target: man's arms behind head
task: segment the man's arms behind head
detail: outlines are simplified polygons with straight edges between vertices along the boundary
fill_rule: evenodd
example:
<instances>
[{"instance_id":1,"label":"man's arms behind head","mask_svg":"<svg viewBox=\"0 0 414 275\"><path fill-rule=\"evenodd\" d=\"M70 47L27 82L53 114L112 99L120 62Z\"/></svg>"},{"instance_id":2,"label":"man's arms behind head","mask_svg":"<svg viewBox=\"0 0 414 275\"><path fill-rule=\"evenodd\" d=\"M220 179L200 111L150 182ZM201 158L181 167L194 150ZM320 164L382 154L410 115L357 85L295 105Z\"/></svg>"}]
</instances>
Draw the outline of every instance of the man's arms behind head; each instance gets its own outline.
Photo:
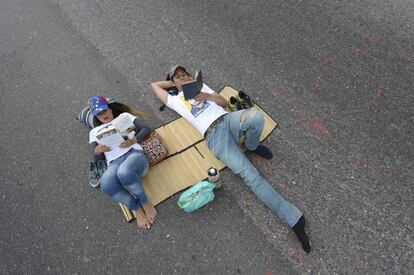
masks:
<instances>
[{"instance_id":1,"label":"man's arms behind head","mask_svg":"<svg viewBox=\"0 0 414 275\"><path fill-rule=\"evenodd\" d=\"M165 104L167 103L169 94L166 90L175 86L172 81L158 81L156 82L151 83L151 87L155 95Z\"/></svg>"},{"instance_id":2,"label":"man's arms behind head","mask_svg":"<svg viewBox=\"0 0 414 275\"><path fill-rule=\"evenodd\" d=\"M151 87L156 96L165 104L167 104L169 92L166 90L175 86L173 82L171 81L158 81L156 82L151 83ZM209 100L213 101L220 106L224 108L226 108L227 104L227 100L220 95L215 92L211 93L213 94L201 93L206 97L204 98L200 98L200 100Z\"/></svg>"}]
</instances>

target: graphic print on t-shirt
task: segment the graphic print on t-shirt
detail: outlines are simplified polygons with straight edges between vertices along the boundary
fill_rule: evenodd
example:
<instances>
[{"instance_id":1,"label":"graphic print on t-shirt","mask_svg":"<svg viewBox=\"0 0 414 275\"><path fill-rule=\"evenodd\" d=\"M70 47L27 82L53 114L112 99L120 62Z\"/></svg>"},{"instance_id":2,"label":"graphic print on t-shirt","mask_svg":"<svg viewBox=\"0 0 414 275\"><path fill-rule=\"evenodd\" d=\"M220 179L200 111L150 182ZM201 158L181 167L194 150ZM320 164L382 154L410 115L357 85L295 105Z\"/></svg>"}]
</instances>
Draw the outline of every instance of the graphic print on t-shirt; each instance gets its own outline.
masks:
<instances>
[{"instance_id":1,"label":"graphic print on t-shirt","mask_svg":"<svg viewBox=\"0 0 414 275\"><path fill-rule=\"evenodd\" d=\"M181 99L186 107L191 113L195 118L199 116L204 110L210 106L210 105L211 104L206 101L197 101L194 99L190 99L187 101L183 98Z\"/></svg>"}]
</instances>

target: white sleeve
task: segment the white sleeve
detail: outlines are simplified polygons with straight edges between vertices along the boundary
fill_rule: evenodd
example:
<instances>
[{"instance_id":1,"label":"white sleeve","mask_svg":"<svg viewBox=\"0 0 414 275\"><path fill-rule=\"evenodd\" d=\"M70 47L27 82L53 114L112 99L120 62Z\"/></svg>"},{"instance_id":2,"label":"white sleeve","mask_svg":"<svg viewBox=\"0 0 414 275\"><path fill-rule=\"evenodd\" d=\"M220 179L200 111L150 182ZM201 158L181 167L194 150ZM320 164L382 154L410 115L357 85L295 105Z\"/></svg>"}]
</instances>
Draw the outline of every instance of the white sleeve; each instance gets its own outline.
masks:
<instances>
[{"instance_id":1,"label":"white sleeve","mask_svg":"<svg viewBox=\"0 0 414 275\"><path fill-rule=\"evenodd\" d=\"M95 137L96 128L95 128L91 130L89 134L89 143L97 142L96 135Z\"/></svg>"},{"instance_id":2,"label":"white sleeve","mask_svg":"<svg viewBox=\"0 0 414 275\"><path fill-rule=\"evenodd\" d=\"M169 94L167 98L167 103L165 105L169 108L175 111L178 111L176 110L177 108L177 104L176 99L177 101L177 96L174 96Z\"/></svg>"},{"instance_id":3,"label":"white sleeve","mask_svg":"<svg viewBox=\"0 0 414 275\"><path fill-rule=\"evenodd\" d=\"M203 84L202 91L202 92L211 94L215 92L215 91L210 88L210 87L205 84Z\"/></svg>"}]
</instances>

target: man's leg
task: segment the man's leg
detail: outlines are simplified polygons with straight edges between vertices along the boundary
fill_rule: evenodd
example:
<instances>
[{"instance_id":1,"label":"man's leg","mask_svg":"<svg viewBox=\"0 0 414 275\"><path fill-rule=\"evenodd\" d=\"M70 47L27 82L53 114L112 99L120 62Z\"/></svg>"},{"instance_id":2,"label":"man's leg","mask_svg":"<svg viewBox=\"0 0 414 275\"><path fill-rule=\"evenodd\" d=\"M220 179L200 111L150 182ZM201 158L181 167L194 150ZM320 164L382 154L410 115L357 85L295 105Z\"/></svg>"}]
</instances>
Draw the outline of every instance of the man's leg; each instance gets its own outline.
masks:
<instances>
[{"instance_id":1,"label":"man's leg","mask_svg":"<svg viewBox=\"0 0 414 275\"><path fill-rule=\"evenodd\" d=\"M243 110L229 114L230 118L230 122L229 125L232 135L239 145L243 143L246 148L250 151L262 157L267 159L271 159L273 155L270 150L266 147L259 144L261 135L265 122L264 117L262 113L252 108L248 110Z\"/></svg>"},{"instance_id":2,"label":"man's leg","mask_svg":"<svg viewBox=\"0 0 414 275\"><path fill-rule=\"evenodd\" d=\"M304 218L298 208L297 208L282 197L260 174L247 158L239 146L237 142L238 135L234 136L234 132L230 128L233 119L230 113L221 124L208 135L207 142L209 147L221 161L227 165L234 173L240 175L244 182L257 197L286 223L292 228L301 242L304 250L309 253L310 247L308 239L304 230L305 222ZM249 138L259 140L261 131L258 136L253 132ZM241 115L235 114L239 120ZM236 120L241 127L240 122ZM233 124L233 129L235 128Z\"/></svg>"},{"instance_id":3,"label":"man's leg","mask_svg":"<svg viewBox=\"0 0 414 275\"><path fill-rule=\"evenodd\" d=\"M296 224L302 214L296 207L287 201L265 180L247 158L244 153L236 142L229 129L231 118L229 114L221 124L217 128L210 132L207 138L207 142L209 147L220 160L224 163L236 174L240 175L247 186L257 195L259 199L285 222L291 227Z\"/></svg>"}]
</instances>

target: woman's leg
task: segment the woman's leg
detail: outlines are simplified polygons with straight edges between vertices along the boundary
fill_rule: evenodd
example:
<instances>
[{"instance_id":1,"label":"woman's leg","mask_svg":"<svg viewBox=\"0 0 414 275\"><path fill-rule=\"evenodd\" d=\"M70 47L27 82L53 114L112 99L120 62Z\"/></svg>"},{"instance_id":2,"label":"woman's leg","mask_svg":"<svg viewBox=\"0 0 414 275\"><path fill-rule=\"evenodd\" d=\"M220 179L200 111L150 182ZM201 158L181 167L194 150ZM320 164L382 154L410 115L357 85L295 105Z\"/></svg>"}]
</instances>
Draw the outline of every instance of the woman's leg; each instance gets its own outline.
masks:
<instances>
[{"instance_id":1,"label":"woman's leg","mask_svg":"<svg viewBox=\"0 0 414 275\"><path fill-rule=\"evenodd\" d=\"M147 218L139 202L127 189L122 185L117 176L117 172L123 159L121 156L117 159L112 161L107 169L104 173L100 181L101 190L109 196L115 201L120 202L124 204L136 213L137 224L139 228L145 229L150 227L150 223Z\"/></svg>"},{"instance_id":2,"label":"woman's leg","mask_svg":"<svg viewBox=\"0 0 414 275\"><path fill-rule=\"evenodd\" d=\"M100 180L100 186L101 190L105 193L112 199L117 202L123 203L129 208L133 210L137 210L140 206L136 198L130 194L130 192L126 190L118 179L117 174L118 169L120 164L115 160L111 162L111 163L106 171L105 171Z\"/></svg>"},{"instance_id":3,"label":"woman's leg","mask_svg":"<svg viewBox=\"0 0 414 275\"><path fill-rule=\"evenodd\" d=\"M137 198L151 224L155 221L157 213L155 209L149 202L146 194L142 185L141 176L145 175L149 168L148 160L145 155L143 151L131 150L126 154L125 159L119 167L117 171L117 176L122 185L128 190Z\"/></svg>"}]
</instances>

